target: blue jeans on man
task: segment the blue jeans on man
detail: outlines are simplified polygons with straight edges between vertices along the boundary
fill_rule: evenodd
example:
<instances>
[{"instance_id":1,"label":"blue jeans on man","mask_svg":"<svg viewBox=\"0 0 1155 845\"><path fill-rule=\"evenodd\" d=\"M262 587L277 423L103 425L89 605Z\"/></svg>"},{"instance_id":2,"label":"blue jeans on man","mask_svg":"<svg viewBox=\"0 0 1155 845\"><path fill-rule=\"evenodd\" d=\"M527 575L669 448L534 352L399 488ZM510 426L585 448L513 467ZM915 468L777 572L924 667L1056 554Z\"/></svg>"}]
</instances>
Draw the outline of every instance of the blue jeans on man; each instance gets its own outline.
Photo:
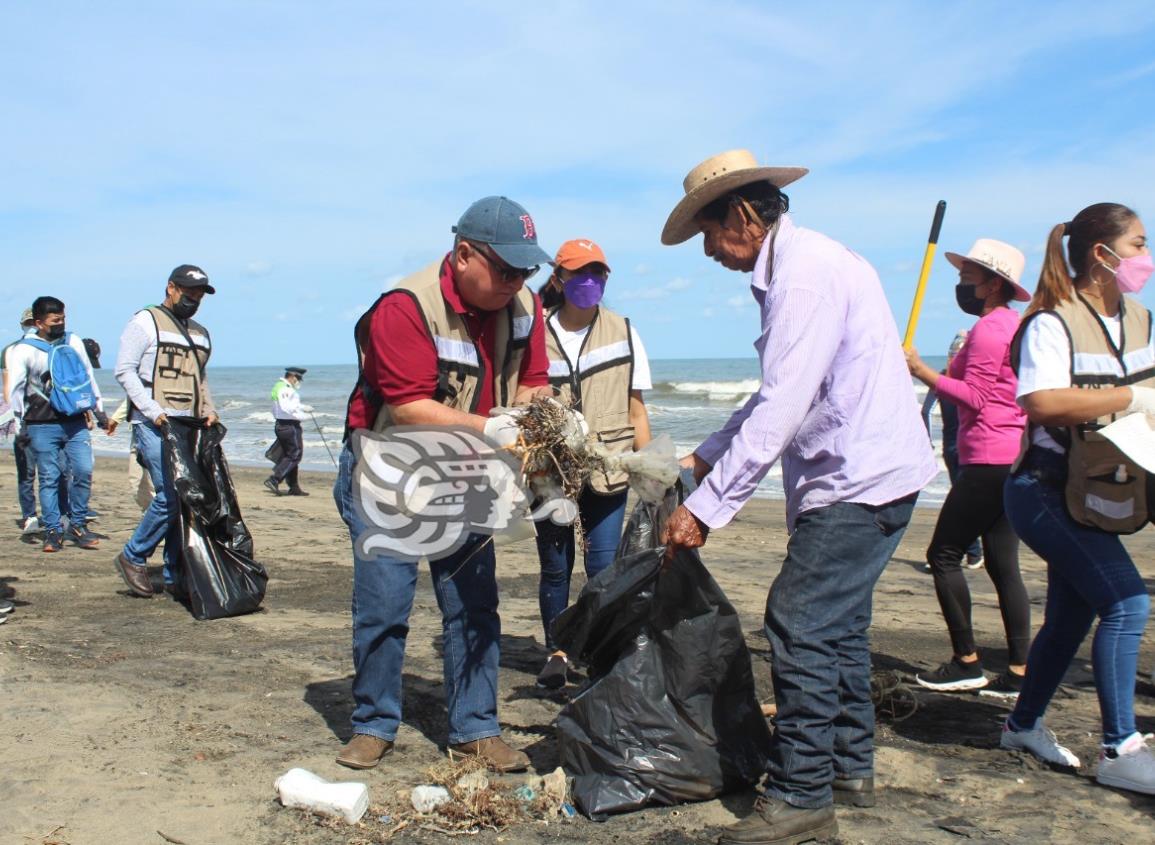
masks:
<instances>
[{"instance_id":1,"label":"blue jeans on man","mask_svg":"<svg viewBox=\"0 0 1155 845\"><path fill-rule=\"evenodd\" d=\"M36 499L36 459L29 445L19 438L13 440L13 451L17 474L18 499L20 504L22 521L37 516ZM60 456L63 477L58 485L59 511L62 515L70 513L69 492L70 473L63 451Z\"/></svg>"},{"instance_id":2,"label":"blue jeans on man","mask_svg":"<svg viewBox=\"0 0 1155 845\"><path fill-rule=\"evenodd\" d=\"M29 447L35 458L36 470L39 477L39 494L42 528L49 533L62 533L62 503L67 503L70 524L83 530L87 522L93 470L93 458L90 432L83 414L56 422L30 423L24 426L29 438Z\"/></svg>"},{"instance_id":3,"label":"blue jeans on man","mask_svg":"<svg viewBox=\"0 0 1155 845\"><path fill-rule=\"evenodd\" d=\"M148 560L162 541L165 545L163 575L166 584L176 587L181 579L183 537L178 520L179 504L172 478L164 459L164 443L162 430L150 421L133 422L133 433L137 449L137 458L148 472L153 484L155 494L149 506L142 515L140 522L123 550L124 558L134 565L146 566Z\"/></svg>"},{"instance_id":4,"label":"blue jeans on man","mask_svg":"<svg viewBox=\"0 0 1155 845\"><path fill-rule=\"evenodd\" d=\"M417 564L379 553L368 559L358 553L356 540L366 529L353 501L352 483L356 460L349 445L342 450L334 493L337 509L349 529L354 551L353 617L354 703L352 732L394 741L402 718L402 668L417 577ZM497 701L500 625L493 544L485 537L473 534L463 548L430 564L435 595L442 614L444 680L449 727L448 744L455 745L499 735Z\"/></svg>"},{"instance_id":5,"label":"blue jeans on man","mask_svg":"<svg viewBox=\"0 0 1155 845\"><path fill-rule=\"evenodd\" d=\"M554 620L568 607L572 573L576 555L575 525L558 525L547 519L537 523L537 545L541 569L539 588L539 606L545 633L546 646L551 652L556 650L551 630ZM591 579L611 564L620 541L626 508L627 492L602 496L587 486L578 498L579 519L585 539L585 568L587 579Z\"/></svg>"},{"instance_id":6,"label":"blue jeans on man","mask_svg":"<svg viewBox=\"0 0 1155 845\"><path fill-rule=\"evenodd\" d=\"M1025 679L1010 720L1014 729L1029 730L1041 718L1097 616L1099 623L1092 643L1092 666L1100 708L1104 745L1115 746L1136 732L1134 699L1139 647L1150 609L1146 583L1117 536L1073 522L1065 506L1066 456L1032 446L1018 472L1007 479L1004 490L1005 511L1020 539L1047 563L1048 581L1044 622L1030 648Z\"/></svg>"},{"instance_id":7,"label":"blue jeans on man","mask_svg":"<svg viewBox=\"0 0 1155 845\"><path fill-rule=\"evenodd\" d=\"M832 804L832 779L873 777L874 708L871 699L871 665L868 632L871 619L873 588L898 545L912 515L916 494L879 507L844 502L803 512L797 519L780 573L770 588L764 625L772 650L772 680L778 709L766 789L768 795L802 808L819 808Z\"/></svg>"}]
</instances>

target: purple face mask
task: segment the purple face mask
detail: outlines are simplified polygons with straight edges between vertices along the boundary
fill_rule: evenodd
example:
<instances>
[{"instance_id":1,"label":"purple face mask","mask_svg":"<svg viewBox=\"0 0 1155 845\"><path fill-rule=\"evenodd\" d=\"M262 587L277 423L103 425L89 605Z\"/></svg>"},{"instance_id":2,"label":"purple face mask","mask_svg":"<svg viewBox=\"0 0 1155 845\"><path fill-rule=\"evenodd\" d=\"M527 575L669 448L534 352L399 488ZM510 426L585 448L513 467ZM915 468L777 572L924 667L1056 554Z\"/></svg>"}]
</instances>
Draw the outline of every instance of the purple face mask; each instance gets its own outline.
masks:
<instances>
[{"instance_id":1,"label":"purple face mask","mask_svg":"<svg viewBox=\"0 0 1155 845\"><path fill-rule=\"evenodd\" d=\"M606 279L592 273L581 273L570 278L563 283L563 290L566 300L579 308L590 308L598 305L603 296L606 283Z\"/></svg>"}]
</instances>

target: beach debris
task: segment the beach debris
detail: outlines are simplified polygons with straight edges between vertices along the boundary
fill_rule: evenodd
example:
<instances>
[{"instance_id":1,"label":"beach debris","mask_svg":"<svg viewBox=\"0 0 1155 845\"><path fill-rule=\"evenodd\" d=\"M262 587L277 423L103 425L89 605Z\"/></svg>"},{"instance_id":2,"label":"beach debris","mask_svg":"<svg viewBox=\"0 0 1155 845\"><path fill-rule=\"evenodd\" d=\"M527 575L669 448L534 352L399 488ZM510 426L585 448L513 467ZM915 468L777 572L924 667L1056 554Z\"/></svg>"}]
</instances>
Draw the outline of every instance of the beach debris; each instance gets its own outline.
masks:
<instances>
[{"instance_id":1,"label":"beach debris","mask_svg":"<svg viewBox=\"0 0 1155 845\"><path fill-rule=\"evenodd\" d=\"M523 785L516 788L513 792L514 796L519 800L526 803L533 801L537 796L537 794L533 787L527 785Z\"/></svg>"},{"instance_id":2,"label":"beach debris","mask_svg":"<svg viewBox=\"0 0 1155 845\"><path fill-rule=\"evenodd\" d=\"M641 500L651 504L660 504L669 488L673 486L680 476L680 468L676 455L675 445L667 433L654 438L640 450L611 455L601 443L592 440L588 449L600 458L608 471L621 471L627 474L629 486Z\"/></svg>"},{"instance_id":3,"label":"beach debris","mask_svg":"<svg viewBox=\"0 0 1155 845\"><path fill-rule=\"evenodd\" d=\"M367 784L357 782L330 782L305 769L293 768L276 779L274 787L283 806L305 808L321 815L339 817L351 824L357 823L368 809L369 800Z\"/></svg>"},{"instance_id":4,"label":"beach debris","mask_svg":"<svg viewBox=\"0 0 1155 845\"><path fill-rule=\"evenodd\" d=\"M410 796L411 803L415 811L422 814L430 813L451 800L448 790L442 786L420 785L413 789Z\"/></svg>"},{"instance_id":5,"label":"beach debris","mask_svg":"<svg viewBox=\"0 0 1155 845\"><path fill-rule=\"evenodd\" d=\"M893 722L900 722L912 717L919 707L918 697L912 689L904 683L899 675L892 671L882 671L871 674L871 697L877 716L885 718Z\"/></svg>"},{"instance_id":6,"label":"beach debris","mask_svg":"<svg viewBox=\"0 0 1155 845\"><path fill-rule=\"evenodd\" d=\"M462 794L466 796L470 796L477 792L488 788L490 784L489 780L484 770L477 770L468 772L457 779L456 784L456 789Z\"/></svg>"}]
</instances>

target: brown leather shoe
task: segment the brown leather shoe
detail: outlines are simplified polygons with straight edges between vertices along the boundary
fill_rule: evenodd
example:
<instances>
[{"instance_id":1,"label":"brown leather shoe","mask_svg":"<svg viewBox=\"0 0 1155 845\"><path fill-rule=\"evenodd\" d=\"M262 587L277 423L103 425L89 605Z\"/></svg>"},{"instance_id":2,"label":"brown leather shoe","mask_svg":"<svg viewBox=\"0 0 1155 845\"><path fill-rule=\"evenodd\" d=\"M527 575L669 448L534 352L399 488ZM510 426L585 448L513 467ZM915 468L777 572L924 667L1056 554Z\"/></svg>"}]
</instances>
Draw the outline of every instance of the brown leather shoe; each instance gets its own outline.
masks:
<instances>
[{"instance_id":1,"label":"brown leather shoe","mask_svg":"<svg viewBox=\"0 0 1155 845\"><path fill-rule=\"evenodd\" d=\"M132 595L144 598L150 598L154 596L154 591L145 565L137 565L126 559L122 551L115 559L117 569Z\"/></svg>"},{"instance_id":2,"label":"brown leather shoe","mask_svg":"<svg viewBox=\"0 0 1155 845\"><path fill-rule=\"evenodd\" d=\"M382 739L370 734L354 734L335 759L338 764L355 769L368 769L377 766L383 757L392 752L394 747L394 742Z\"/></svg>"},{"instance_id":3,"label":"brown leather shoe","mask_svg":"<svg viewBox=\"0 0 1155 845\"><path fill-rule=\"evenodd\" d=\"M453 761L470 757L480 757L491 770L504 773L526 771L531 761L526 754L511 747L499 736L493 736L470 742L447 746L448 758Z\"/></svg>"}]
</instances>

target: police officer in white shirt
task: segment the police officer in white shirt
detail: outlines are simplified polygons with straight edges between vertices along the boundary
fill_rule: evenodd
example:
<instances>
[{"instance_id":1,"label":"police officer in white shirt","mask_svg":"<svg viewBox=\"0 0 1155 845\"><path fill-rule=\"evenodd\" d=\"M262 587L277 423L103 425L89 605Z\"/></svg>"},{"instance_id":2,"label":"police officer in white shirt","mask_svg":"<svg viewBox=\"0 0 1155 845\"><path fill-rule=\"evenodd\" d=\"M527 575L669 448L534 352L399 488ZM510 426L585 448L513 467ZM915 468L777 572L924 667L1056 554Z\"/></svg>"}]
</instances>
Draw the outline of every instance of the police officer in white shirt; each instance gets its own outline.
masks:
<instances>
[{"instance_id":1,"label":"police officer in white shirt","mask_svg":"<svg viewBox=\"0 0 1155 845\"><path fill-rule=\"evenodd\" d=\"M271 393L275 423L275 435L281 451L281 457L274 467L273 474L264 481L264 486L277 495L282 495L279 486L282 481L288 481L288 495L305 496L310 495L299 487L298 470L303 455L303 437L301 423L313 409L309 406L301 404L298 389L307 369L296 367L287 367L283 377L276 382Z\"/></svg>"}]
</instances>

